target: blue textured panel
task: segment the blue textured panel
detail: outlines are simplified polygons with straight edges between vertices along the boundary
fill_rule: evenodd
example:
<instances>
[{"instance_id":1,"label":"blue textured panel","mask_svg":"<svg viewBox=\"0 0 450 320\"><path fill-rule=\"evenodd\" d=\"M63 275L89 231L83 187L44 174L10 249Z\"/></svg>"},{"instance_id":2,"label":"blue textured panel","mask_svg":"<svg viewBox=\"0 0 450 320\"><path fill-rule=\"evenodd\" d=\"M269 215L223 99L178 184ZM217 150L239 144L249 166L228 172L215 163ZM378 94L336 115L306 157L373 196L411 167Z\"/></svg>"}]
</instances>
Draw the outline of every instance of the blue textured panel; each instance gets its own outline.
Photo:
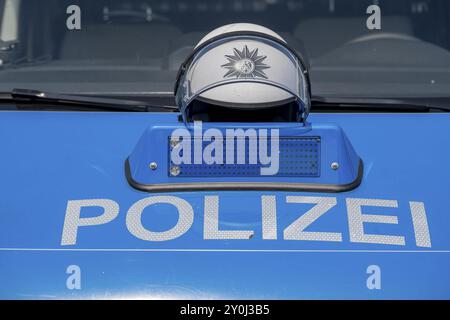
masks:
<instances>
[{"instance_id":1,"label":"blue textured panel","mask_svg":"<svg viewBox=\"0 0 450 320\"><path fill-rule=\"evenodd\" d=\"M194 139L192 139L191 146L191 164L184 164L179 165L176 171L176 177L252 177L261 176L261 168L271 166L260 163L258 154L257 141L247 137L245 140L245 160L243 164L238 164L237 158L238 152L236 140L234 143L234 159L233 164L226 164L226 157L229 152L225 140L223 143L223 164L194 164ZM320 137L280 137L279 142L279 172L274 176L283 177L320 177ZM171 160L169 155L169 160L168 173L169 177L175 177L171 171L175 166ZM257 163L251 163L249 154L251 149L256 155ZM269 138L267 148L270 157L271 144ZM202 143L203 149L212 142L204 141ZM169 153L173 149L169 142Z\"/></svg>"}]
</instances>

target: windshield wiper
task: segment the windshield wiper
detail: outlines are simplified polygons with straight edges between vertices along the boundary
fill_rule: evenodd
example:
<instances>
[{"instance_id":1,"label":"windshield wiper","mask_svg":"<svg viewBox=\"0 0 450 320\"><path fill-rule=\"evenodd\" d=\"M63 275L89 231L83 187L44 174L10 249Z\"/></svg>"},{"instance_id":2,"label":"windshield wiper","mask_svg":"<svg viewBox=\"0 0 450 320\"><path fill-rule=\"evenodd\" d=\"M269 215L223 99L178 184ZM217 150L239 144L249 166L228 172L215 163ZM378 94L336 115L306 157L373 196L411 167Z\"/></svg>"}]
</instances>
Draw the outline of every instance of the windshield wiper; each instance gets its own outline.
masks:
<instances>
[{"instance_id":1,"label":"windshield wiper","mask_svg":"<svg viewBox=\"0 0 450 320\"><path fill-rule=\"evenodd\" d=\"M450 98L441 97L419 98L356 98L352 97L348 98L342 97L337 98L331 97L316 97L318 96L312 98L312 111L344 110L366 111L407 112L429 112L434 110L437 111L450 112Z\"/></svg>"},{"instance_id":2,"label":"windshield wiper","mask_svg":"<svg viewBox=\"0 0 450 320\"><path fill-rule=\"evenodd\" d=\"M154 105L141 101L127 100L116 98L106 98L90 96L52 93L37 90L23 89L14 89L10 92L0 94L0 103L14 103L20 109L48 109L48 106L53 106L51 110L65 110L76 109L114 111L143 112L155 112L159 111L172 112L179 112L178 106L158 105ZM424 112L437 111L450 112L450 98L441 97L419 98L382 98L328 97L324 97L312 96L312 112L331 111L340 111L397 112Z\"/></svg>"},{"instance_id":3,"label":"windshield wiper","mask_svg":"<svg viewBox=\"0 0 450 320\"><path fill-rule=\"evenodd\" d=\"M11 92L0 97L0 102L12 102L17 105L26 105L25 109L42 109L38 106L56 106L52 109L56 110L60 109L64 110L76 107L88 110L92 109L96 110L115 111L142 112L169 111L174 112L178 111L177 106L153 105L147 104L146 102L109 98L103 98L87 96L52 93L35 90L23 89L13 89Z\"/></svg>"}]
</instances>

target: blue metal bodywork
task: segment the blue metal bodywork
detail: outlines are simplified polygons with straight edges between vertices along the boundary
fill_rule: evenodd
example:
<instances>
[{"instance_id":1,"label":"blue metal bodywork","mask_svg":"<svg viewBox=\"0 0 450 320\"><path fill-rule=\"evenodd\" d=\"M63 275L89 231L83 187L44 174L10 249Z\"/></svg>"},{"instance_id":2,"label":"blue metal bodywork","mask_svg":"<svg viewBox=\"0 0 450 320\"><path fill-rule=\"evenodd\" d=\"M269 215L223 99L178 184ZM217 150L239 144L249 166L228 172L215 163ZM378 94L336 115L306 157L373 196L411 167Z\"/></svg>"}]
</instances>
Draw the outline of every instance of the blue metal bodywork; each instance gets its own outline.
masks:
<instances>
[{"instance_id":1,"label":"blue metal bodywork","mask_svg":"<svg viewBox=\"0 0 450 320\"><path fill-rule=\"evenodd\" d=\"M125 221L128 209L137 201L155 195L137 191L130 186L124 176L124 162L144 132L152 125L169 125L176 121L176 114L52 112L1 112L0 117L0 298L216 298L245 299L257 298L406 299L450 298L450 114L312 114L309 119L312 123L335 124L341 126L365 165L363 181L357 189L339 194L246 191L169 193L188 202L194 209L194 223L188 231L177 239L163 242L149 242L138 239L127 230ZM404 236L405 245L388 245L351 242L346 200L351 198L397 200L398 208L365 207L363 212L397 216L398 224L366 223L366 233ZM120 206L119 217L103 225L79 228L76 245L60 245L68 200L111 199ZM286 203L286 197L298 195L336 198L337 205L310 226L310 231L342 232L342 242L284 240L283 230L313 205ZM237 230L254 230L254 236L247 240L203 240L204 196L219 195L221 228ZM167 230L177 223L177 212L172 206L161 204L147 209L142 217L142 224L152 230ZM424 202L432 247L417 247L409 205L410 201ZM277 207L277 240L263 240L261 234L261 199L263 195L275 196ZM66 285L67 267L75 264L81 269L81 290L69 290ZM370 290L367 286L367 267L375 264L381 269L381 290ZM89 207L82 216L97 216L102 212Z\"/></svg>"}]
</instances>

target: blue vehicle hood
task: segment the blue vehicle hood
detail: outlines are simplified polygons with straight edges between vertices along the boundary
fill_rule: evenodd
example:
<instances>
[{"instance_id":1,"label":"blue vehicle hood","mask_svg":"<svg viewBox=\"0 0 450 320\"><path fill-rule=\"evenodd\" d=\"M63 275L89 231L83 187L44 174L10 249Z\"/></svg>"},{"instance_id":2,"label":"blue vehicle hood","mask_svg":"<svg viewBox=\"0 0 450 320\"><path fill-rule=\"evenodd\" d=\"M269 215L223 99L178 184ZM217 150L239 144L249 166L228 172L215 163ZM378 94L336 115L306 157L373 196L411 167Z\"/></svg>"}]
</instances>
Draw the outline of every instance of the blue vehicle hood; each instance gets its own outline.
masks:
<instances>
[{"instance_id":1,"label":"blue vehicle hood","mask_svg":"<svg viewBox=\"0 0 450 320\"><path fill-rule=\"evenodd\" d=\"M309 119L313 123L333 123L342 127L364 164L364 174L361 185L352 191L337 193L242 191L177 192L160 194L151 194L133 189L128 183L124 173L124 163L146 129L153 125L169 124L175 121L177 114L53 112L1 112L0 117L1 182L0 211L0 299L85 298L292 299L306 298L317 299L450 299L450 114L312 114ZM185 200L194 210L194 221L188 231L175 239L164 241L146 241L131 234L126 223L129 208L144 198L164 196ZM62 238L69 201L107 199L119 207L118 217L99 225L79 227L75 244L64 244ZM247 239L205 239L204 227L205 197L213 197L219 201L220 228L227 230L251 230L255 234ZM168 204L157 204L147 208L142 216L142 226L157 231L167 230L177 224L177 211ZM340 241L296 239L288 239L286 229L309 211L310 223L304 232L324 232L340 234ZM276 205L276 224L270 240L262 235L263 196L269 197ZM361 238L355 232L355 208L359 203L365 215L391 216L390 223L382 223L373 217L364 222L364 234L387 236L379 238ZM313 204L296 203L295 197L327 198L334 205L313 217ZM70 288L68 282L74 268L80 272L80 288ZM102 214L100 209L88 208L80 214L86 217ZM370 287L372 270L378 271L379 288Z\"/></svg>"}]
</instances>

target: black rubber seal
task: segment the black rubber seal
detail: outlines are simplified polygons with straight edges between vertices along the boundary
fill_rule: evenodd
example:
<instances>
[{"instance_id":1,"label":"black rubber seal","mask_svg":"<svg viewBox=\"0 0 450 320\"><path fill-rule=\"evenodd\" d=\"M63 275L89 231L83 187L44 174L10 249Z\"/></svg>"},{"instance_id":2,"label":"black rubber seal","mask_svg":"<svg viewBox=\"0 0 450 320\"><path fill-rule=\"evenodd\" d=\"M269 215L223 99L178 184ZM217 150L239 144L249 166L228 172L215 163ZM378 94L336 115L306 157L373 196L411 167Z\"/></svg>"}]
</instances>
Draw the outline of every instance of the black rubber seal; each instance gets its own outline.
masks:
<instances>
[{"instance_id":1,"label":"black rubber seal","mask_svg":"<svg viewBox=\"0 0 450 320\"><path fill-rule=\"evenodd\" d=\"M205 191L281 191L304 192L336 193L347 192L356 188L361 184L363 176L363 163L361 159L359 161L359 165L357 178L352 183L340 185L330 184L291 183L252 182L212 182L190 183L175 183L153 184L141 184L137 182L132 178L128 158L125 162L125 176L130 186L137 190L150 193L182 192Z\"/></svg>"}]
</instances>

